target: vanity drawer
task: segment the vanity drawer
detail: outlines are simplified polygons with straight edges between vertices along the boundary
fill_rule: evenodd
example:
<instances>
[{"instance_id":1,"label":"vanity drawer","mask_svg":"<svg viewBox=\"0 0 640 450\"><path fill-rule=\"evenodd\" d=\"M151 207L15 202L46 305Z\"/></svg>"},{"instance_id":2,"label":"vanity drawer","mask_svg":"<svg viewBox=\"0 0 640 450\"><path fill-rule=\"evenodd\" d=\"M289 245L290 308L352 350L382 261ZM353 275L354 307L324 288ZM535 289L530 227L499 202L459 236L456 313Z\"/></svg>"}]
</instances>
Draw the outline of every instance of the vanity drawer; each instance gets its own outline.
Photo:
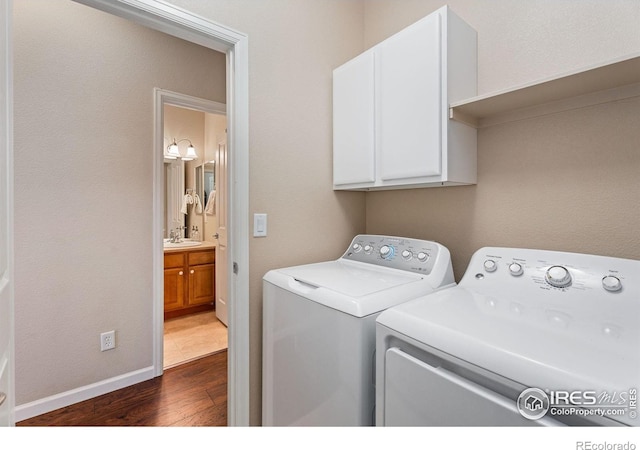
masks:
<instances>
[{"instance_id":1,"label":"vanity drawer","mask_svg":"<svg viewBox=\"0 0 640 450\"><path fill-rule=\"evenodd\" d=\"M207 264L211 264L215 262L215 251L211 250L209 251L197 251L189 252L188 257L188 266L194 265Z\"/></svg>"},{"instance_id":2,"label":"vanity drawer","mask_svg":"<svg viewBox=\"0 0 640 450\"><path fill-rule=\"evenodd\" d=\"M178 268L184 266L184 253L164 253L164 269L171 268Z\"/></svg>"}]
</instances>

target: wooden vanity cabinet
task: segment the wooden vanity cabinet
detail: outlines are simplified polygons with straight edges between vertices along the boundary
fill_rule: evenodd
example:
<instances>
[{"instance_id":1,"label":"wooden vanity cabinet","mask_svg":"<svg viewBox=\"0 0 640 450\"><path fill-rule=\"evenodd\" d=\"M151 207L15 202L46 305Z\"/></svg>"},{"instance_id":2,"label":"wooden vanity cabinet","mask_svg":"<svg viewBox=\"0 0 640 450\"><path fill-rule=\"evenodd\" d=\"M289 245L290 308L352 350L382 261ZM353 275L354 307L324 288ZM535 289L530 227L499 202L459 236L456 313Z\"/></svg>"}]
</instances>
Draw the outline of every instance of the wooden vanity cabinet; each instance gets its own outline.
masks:
<instances>
[{"instance_id":1,"label":"wooden vanity cabinet","mask_svg":"<svg viewBox=\"0 0 640 450\"><path fill-rule=\"evenodd\" d=\"M186 288L184 270L184 261L185 253L165 253L164 258L164 303L165 319L168 311L173 311L182 308L185 303L185 296Z\"/></svg>"},{"instance_id":2,"label":"wooden vanity cabinet","mask_svg":"<svg viewBox=\"0 0 640 450\"><path fill-rule=\"evenodd\" d=\"M210 251L188 252L187 257L188 261L189 279L189 286L187 300L188 306L193 306L205 304L209 304L213 305L215 298L215 249Z\"/></svg>"},{"instance_id":3,"label":"wooden vanity cabinet","mask_svg":"<svg viewBox=\"0 0 640 450\"><path fill-rule=\"evenodd\" d=\"M215 295L215 248L205 250L195 250L176 252L168 252L164 254L164 315L165 319L210 309L214 309Z\"/></svg>"}]
</instances>

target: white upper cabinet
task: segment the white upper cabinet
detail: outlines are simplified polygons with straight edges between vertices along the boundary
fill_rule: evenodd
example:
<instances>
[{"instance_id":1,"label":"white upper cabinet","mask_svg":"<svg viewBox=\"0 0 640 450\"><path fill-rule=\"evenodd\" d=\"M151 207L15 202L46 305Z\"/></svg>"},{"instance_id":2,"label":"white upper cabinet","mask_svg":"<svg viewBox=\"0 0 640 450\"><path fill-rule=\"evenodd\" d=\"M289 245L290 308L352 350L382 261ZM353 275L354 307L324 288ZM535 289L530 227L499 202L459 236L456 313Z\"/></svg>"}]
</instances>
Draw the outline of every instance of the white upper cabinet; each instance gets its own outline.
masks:
<instances>
[{"instance_id":1,"label":"white upper cabinet","mask_svg":"<svg viewBox=\"0 0 640 450\"><path fill-rule=\"evenodd\" d=\"M378 48L377 69L377 80L380 87L377 98L378 121L376 125L380 156L380 176L383 181L441 175L441 135L442 131L441 96L441 27L439 14L433 14L380 44Z\"/></svg>"},{"instance_id":2,"label":"white upper cabinet","mask_svg":"<svg viewBox=\"0 0 640 450\"><path fill-rule=\"evenodd\" d=\"M334 189L390 189L472 184L476 182L476 130L468 125L448 119L449 103L476 95L476 32L445 6L334 70L333 78L334 124Z\"/></svg>"},{"instance_id":3,"label":"white upper cabinet","mask_svg":"<svg viewBox=\"0 0 640 450\"><path fill-rule=\"evenodd\" d=\"M334 121L334 183L342 185L358 183L371 183L375 182L374 163L374 53L371 51L364 53L340 67L334 71L333 93Z\"/></svg>"}]
</instances>

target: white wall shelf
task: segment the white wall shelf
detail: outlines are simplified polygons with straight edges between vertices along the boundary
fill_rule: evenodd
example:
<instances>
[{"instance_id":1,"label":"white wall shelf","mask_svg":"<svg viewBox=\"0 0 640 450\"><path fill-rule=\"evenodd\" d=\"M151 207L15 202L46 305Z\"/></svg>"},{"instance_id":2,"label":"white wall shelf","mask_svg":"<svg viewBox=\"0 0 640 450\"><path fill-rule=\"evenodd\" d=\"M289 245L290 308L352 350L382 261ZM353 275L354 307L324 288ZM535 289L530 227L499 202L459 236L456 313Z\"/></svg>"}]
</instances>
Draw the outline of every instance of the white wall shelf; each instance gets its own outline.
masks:
<instances>
[{"instance_id":1,"label":"white wall shelf","mask_svg":"<svg viewBox=\"0 0 640 450\"><path fill-rule=\"evenodd\" d=\"M640 52L610 61L517 87L479 96L466 100L450 104L449 118L478 128L541 116L583 107L640 96Z\"/></svg>"}]
</instances>

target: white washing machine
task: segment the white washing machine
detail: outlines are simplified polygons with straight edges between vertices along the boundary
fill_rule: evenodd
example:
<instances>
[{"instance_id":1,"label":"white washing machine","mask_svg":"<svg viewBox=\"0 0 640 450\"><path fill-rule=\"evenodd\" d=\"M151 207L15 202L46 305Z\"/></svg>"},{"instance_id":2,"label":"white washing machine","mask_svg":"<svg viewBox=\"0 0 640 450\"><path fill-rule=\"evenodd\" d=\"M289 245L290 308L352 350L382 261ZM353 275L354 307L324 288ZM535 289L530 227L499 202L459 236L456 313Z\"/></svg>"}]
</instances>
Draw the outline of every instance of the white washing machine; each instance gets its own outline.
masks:
<instances>
[{"instance_id":1,"label":"white washing machine","mask_svg":"<svg viewBox=\"0 0 640 450\"><path fill-rule=\"evenodd\" d=\"M640 425L637 415L637 390L640 386L640 261L571 253L509 248L482 248L474 254L463 278L457 286L403 304L383 312L377 319L377 401L376 424L381 426Z\"/></svg>"},{"instance_id":2,"label":"white washing machine","mask_svg":"<svg viewBox=\"0 0 640 450\"><path fill-rule=\"evenodd\" d=\"M354 426L374 424L375 318L385 309L455 283L448 249L435 242L405 238L373 235L357 235L344 255L337 260L274 270L267 273L263 280L263 397L262 420L264 426Z\"/></svg>"}]
</instances>

